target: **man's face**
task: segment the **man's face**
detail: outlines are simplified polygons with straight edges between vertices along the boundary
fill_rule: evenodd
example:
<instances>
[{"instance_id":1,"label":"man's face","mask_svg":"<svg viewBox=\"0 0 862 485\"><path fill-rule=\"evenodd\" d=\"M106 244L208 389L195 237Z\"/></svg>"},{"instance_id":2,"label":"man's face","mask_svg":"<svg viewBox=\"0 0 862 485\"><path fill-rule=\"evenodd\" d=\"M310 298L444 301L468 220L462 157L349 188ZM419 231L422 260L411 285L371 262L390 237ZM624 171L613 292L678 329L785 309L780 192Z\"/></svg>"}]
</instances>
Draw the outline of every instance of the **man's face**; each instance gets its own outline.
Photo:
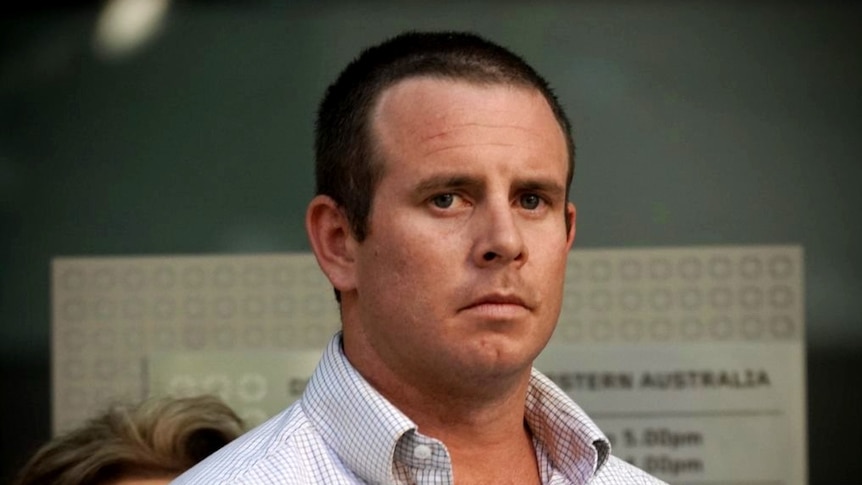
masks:
<instances>
[{"instance_id":1,"label":"man's face","mask_svg":"<svg viewBox=\"0 0 862 485\"><path fill-rule=\"evenodd\" d=\"M565 138L547 102L536 90L502 85L478 85L460 81L412 77L384 91L372 115L373 138L384 167L372 204L367 239L355 244L356 321L345 323L345 348L351 360L369 360L406 380L458 379L464 382L496 375L522 375L550 338L559 316L567 254L574 237L574 207L566 201L567 153Z\"/></svg>"}]
</instances>

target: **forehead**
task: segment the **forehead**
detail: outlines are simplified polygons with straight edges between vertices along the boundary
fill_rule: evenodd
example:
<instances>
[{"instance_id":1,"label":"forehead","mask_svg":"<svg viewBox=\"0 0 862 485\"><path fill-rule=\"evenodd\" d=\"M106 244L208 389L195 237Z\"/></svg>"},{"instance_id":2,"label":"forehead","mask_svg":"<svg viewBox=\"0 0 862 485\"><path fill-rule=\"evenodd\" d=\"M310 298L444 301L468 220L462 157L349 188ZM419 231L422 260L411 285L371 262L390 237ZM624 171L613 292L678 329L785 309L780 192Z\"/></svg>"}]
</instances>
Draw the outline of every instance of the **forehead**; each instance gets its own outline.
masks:
<instances>
[{"instance_id":1,"label":"forehead","mask_svg":"<svg viewBox=\"0 0 862 485\"><path fill-rule=\"evenodd\" d=\"M468 81L427 77L414 77L398 82L382 92L373 108L371 127L376 149L384 162L403 156L428 156L439 150L491 144L509 144L511 149L530 150L543 157L568 163L568 151L565 135L548 102L538 90L530 87L498 83L477 83Z\"/></svg>"}]
</instances>

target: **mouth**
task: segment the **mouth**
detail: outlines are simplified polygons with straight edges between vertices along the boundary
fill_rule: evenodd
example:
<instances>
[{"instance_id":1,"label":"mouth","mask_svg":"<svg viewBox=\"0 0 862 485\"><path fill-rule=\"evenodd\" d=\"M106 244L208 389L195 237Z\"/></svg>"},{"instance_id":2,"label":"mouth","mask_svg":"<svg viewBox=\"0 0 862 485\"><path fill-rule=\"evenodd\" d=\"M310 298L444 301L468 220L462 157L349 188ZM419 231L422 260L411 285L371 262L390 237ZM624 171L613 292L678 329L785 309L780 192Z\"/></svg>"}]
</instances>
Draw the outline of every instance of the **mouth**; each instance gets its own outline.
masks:
<instances>
[{"instance_id":1,"label":"mouth","mask_svg":"<svg viewBox=\"0 0 862 485\"><path fill-rule=\"evenodd\" d=\"M516 295L500 294L490 294L479 297L460 309L460 311L480 314L489 317L497 319L504 318L512 318L520 316L531 311L532 307L525 302L522 298Z\"/></svg>"}]
</instances>

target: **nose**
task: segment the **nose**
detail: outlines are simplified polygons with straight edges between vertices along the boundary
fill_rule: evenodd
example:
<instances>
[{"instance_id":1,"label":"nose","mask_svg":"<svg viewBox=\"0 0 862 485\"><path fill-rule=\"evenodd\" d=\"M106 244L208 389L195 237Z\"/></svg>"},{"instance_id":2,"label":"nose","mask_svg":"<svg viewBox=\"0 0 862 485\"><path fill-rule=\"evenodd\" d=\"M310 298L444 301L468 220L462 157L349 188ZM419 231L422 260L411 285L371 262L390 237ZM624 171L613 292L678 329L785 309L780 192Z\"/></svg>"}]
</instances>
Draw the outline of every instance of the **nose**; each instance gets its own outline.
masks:
<instances>
[{"instance_id":1,"label":"nose","mask_svg":"<svg viewBox=\"0 0 862 485\"><path fill-rule=\"evenodd\" d=\"M490 204L476 215L480 216L478 221L474 221L475 238L473 257L477 266L484 267L502 264L515 263L519 265L523 264L527 258L527 249L514 211L508 203Z\"/></svg>"}]
</instances>

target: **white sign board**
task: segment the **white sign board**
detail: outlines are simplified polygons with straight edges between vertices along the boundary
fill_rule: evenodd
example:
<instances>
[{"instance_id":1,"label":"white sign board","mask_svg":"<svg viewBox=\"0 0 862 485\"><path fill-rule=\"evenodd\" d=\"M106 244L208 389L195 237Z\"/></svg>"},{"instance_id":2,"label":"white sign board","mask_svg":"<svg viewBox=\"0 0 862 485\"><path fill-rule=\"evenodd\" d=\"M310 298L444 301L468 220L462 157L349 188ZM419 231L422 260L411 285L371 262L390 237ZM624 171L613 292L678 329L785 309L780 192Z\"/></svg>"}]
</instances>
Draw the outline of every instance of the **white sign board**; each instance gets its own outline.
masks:
<instances>
[{"instance_id":1,"label":"white sign board","mask_svg":"<svg viewBox=\"0 0 862 485\"><path fill-rule=\"evenodd\" d=\"M804 485L807 477L805 398L803 264L801 248L788 246L576 250L570 254L563 310L556 333L536 363L586 410L610 437L615 454L675 485L750 483ZM331 290L310 254L287 255L66 258L54 260L52 282L54 431L75 425L115 400L137 400L151 394L190 394L209 391L220 395L253 425L281 410L298 397L326 342L338 328L338 314Z\"/></svg>"}]
</instances>

